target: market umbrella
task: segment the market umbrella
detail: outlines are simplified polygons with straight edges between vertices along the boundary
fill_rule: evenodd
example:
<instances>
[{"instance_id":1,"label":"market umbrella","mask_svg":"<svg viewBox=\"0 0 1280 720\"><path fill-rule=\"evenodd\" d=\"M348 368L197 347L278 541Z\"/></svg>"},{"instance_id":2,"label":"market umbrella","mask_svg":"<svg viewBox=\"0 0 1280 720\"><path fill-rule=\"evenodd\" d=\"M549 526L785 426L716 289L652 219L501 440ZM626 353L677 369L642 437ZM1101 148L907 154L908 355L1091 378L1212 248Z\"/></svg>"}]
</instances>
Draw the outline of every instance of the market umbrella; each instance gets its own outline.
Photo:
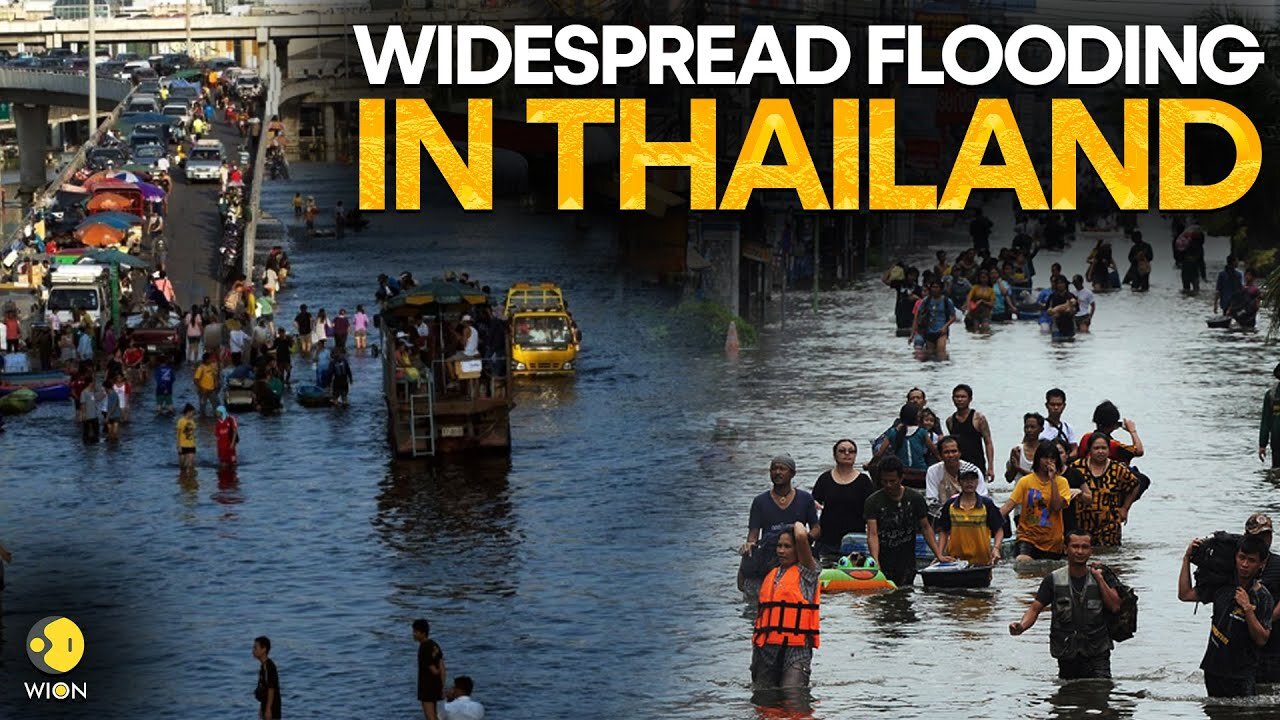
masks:
<instances>
[{"instance_id":1,"label":"market umbrella","mask_svg":"<svg viewBox=\"0 0 1280 720\"><path fill-rule=\"evenodd\" d=\"M77 239L85 245L92 247L106 247L120 244L125 236L125 232L105 224L94 224L81 231L77 230L75 234Z\"/></svg>"},{"instance_id":2,"label":"market umbrella","mask_svg":"<svg viewBox=\"0 0 1280 720\"><path fill-rule=\"evenodd\" d=\"M132 173L144 180L149 180L153 171L153 169L143 165L133 164L127 164L115 171L119 172L123 171Z\"/></svg>"},{"instance_id":3,"label":"market umbrella","mask_svg":"<svg viewBox=\"0 0 1280 720\"><path fill-rule=\"evenodd\" d=\"M141 178L133 172L120 170L112 171L106 176L111 179L120 180L132 183L137 183L141 181Z\"/></svg>"},{"instance_id":4,"label":"market umbrella","mask_svg":"<svg viewBox=\"0 0 1280 720\"><path fill-rule=\"evenodd\" d=\"M149 263L142 259L114 248L106 249L92 249L85 252L84 257L96 263L117 264L129 268L137 268L146 269L150 267Z\"/></svg>"},{"instance_id":5,"label":"market umbrella","mask_svg":"<svg viewBox=\"0 0 1280 720\"><path fill-rule=\"evenodd\" d=\"M143 219L131 213L116 211L110 211L93 214L82 221L75 229L80 230L92 224L106 224L121 230L127 230L130 226L142 224Z\"/></svg>"},{"instance_id":6,"label":"market umbrella","mask_svg":"<svg viewBox=\"0 0 1280 720\"><path fill-rule=\"evenodd\" d=\"M135 183L142 192L145 201L158 201L163 200L166 196L166 192L159 186L149 183L140 181Z\"/></svg>"},{"instance_id":7,"label":"market umbrella","mask_svg":"<svg viewBox=\"0 0 1280 720\"><path fill-rule=\"evenodd\" d=\"M115 193L105 192L93 197L89 202L87 207L90 212L101 211L109 211L124 210L132 207L133 203L130 199Z\"/></svg>"}]
</instances>

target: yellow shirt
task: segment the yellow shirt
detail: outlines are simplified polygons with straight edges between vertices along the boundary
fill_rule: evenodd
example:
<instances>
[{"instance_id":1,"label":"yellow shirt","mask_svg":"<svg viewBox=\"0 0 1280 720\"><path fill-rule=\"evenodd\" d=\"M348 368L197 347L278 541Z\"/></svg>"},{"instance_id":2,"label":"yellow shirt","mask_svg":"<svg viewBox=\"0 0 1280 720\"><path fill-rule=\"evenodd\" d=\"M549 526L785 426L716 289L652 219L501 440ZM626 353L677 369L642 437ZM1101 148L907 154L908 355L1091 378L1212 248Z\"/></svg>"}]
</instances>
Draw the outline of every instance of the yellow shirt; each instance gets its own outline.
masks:
<instances>
[{"instance_id":1,"label":"yellow shirt","mask_svg":"<svg viewBox=\"0 0 1280 720\"><path fill-rule=\"evenodd\" d=\"M179 448L188 449L194 449L196 446L196 425L194 419L185 417L181 417L177 420L176 429Z\"/></svg>"},{"instance_id":2,"label":"yellow shirt","mask_svg":"<svg viewBox=\"0 0 1280 720\"><path fill-rule=\"evenodd\" d=\"M217 369L203 363L197 366L194 375L194 379L198 389L204 392L211 392L217 388Z\"/></svg>"},{"instance_id":3,"label":"yellow shirt","mask_svg":"<svg viewBox=\"0 0 1280 720\"><path fill-rule=\"evenodd\" d=\"M958 559L967 561L972 565L990 565L991 543L994 532L991 526L1000 527L1002 523L998 509L988 499L978 495L975 507L971 509L961 508L958 497L948 501L943 510L943 519L940 523L940 528L949 528L948 553Z\"/></svg>"},{"instance_id":4,"label":"yellow shirt","mask_svg":"<svg viewBox=\"0 0 1280 720\"><path fill-rule=\"evenodd\" d=\"M1021 477L1009 498L1021 507L1017 530L1017 540L1031 544L1041 551L1062 554L1064 550L1064 536L1065 530L1061 510L1051 512L1048 506L1051 487L1034 473ZM1054 481L1060 496L1065 503L1070 498L1070 485L1063 476L1057 476Z\"/></svg>"}]
</instances>

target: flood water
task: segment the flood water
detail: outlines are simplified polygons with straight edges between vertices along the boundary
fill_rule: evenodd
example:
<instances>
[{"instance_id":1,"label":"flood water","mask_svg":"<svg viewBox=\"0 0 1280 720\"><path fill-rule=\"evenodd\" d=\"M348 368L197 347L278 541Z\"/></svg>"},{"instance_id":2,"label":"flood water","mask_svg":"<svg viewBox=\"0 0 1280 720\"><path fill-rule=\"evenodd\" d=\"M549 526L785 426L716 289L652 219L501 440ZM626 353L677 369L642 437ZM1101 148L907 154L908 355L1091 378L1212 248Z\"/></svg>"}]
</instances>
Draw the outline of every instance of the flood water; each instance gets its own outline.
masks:
<instances>
[{"instance_id":1,"label":"flood water","mask_svg":"<svg viewBox=\"0 0 1280 720\"><path fill-rule=\"evenodd\" d=\"M759 718L749 687L750 627L733 581L751 497L768 488L768 458L790 451L806 488L829 465L832 441L848 435L864 446L890 422L911 386L924 387L938 413L950 412L949 388L966 381L994 429L998 458L1020 439L1022 413L1043 408L1044 390L1058 385L1068 392L1067 420L1085 430L1094 405L1109 398L1138 423L1153 486L1131 515L1124 549L1105 557L1141 595L1140 633L1113 652L1114 687L1059 683L1047 647L1048 617L1020 639L1007 635L1040 581L1000 566L991 591L959 595L912 591L877 597L830 595L823 599L823 645L814 658L811 716L837 718L908 712L944 717L1273 717L1277 696L1206 710L1198 666L1210 617L1175 599L1179 555L1192 535L1237 528L1252 511L1280 512L1275 490L1255 457L1256 412L1276 360L1259 335L1208 330L1203 323L1213 296L1181 297L1162 226L1145 227L1158 253L1150 293L1102 295L1093 333L1070 345L1052 346L1033 323L998 326L989 337L955 332L949 362L917 362L892 331L892 294L870 275L851 290L823 293L816 313L793 293L785 327L768 326L761 345L734 358L687 348L666 329L671 293L638 286L618 269L606 219L578 231L571 216L526 216L511 208L487 215L465 215L441 200L422 215L376 215L372 229L347 240L300 239L289 246L295 270L276 316L291 318L299 306L371 310L376 273L412 270L420 280L454 269L499 288L520 279L561 281L584 333L584 351L575 380L526 382L517 392L511 459L443 468L390 458L376 359L357 357L351 407L309 411L290 403L279 417L241 416L241 466L220 474L213 460L212 421L202 420L198 479L179 482L171 421L154 419L146 389L118 445L81 446L69 406L51 405L11 421L0 441L0 540L13 551L0 628L0 718L34 714L17 685L36 678L21 644L33 622L52 613L83 620L95 717L248 718L257 666L249 651L255 635L271 635L288 718L418 718L411 620L428 617L452 675L469 674L491 717ZM288 220L294 190L315 194L322 208L352 199L353 180L326 167L297 165L293 182L265 186L266 211ZM1084 271L1082 241L1064 254L1041 253L1036 262L1042 276L1060 258L1069 273ZM732 441L712 437L721 420L737 430ZM186 367L175 400L194 397ZM1213 274L1226 250L1220 241L1209 246Z\"/></svg>"}]
</instances>

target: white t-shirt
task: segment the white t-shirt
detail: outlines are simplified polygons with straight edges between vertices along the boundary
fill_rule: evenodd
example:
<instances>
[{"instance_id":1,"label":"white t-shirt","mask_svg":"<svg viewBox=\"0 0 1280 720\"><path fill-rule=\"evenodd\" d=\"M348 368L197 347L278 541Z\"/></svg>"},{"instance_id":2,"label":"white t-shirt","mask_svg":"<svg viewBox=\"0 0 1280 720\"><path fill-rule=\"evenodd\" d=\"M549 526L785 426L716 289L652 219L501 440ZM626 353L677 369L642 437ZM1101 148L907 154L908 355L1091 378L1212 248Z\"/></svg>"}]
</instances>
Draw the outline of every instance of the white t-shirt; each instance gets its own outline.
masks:
<instances>
[{"instance_id":1,"label":"white t-shirt","mask_svg":"<svg viewBox=\"0 0 1280 720\"><path fill-rule=\"evenodd\" d=\"M1078 302L1078 311L1075 317L1089 316L1095 301L1095 295L1089 287L1086 286L1073 292Z\"/></svg>"},{"instance_id":2,"label":"white t-shirt","mask_svg":"<svg viewBox=\"0 0 1280 720\"><path fill-rule=\"evenodd\" d=\"M1056 428L1046 419L1045 427L1040 435L1040 439L1045 440L1053 441L1057 439L1060 431ZM1078 436L1064 418L1060 422L1062 434L1066 437L1067 441L1074 446L1078 440Z\"/></svg>"},{"instance_id":3,"label":"white t-shirt","mask_svg":"<svg viewBox=\"0 0 1280 720\"><path fill-rule=\"evenodd\" d=\"M245 344L250 340L249 336L241 329L237 328L230 333L229 339L230 351L234 353L242 352Z\"/></svg>"},{"instance_id":4,"label":"white t-shirt","mask_svg":"<svg viewBox=\"0 0 1280 720\"><path fill-rule=\"evenodd\" d=\"M440 706L440 720L483 720L485 712L482 704L473 700L468 696L461 696Z\"/></svg>"}]
</instances>

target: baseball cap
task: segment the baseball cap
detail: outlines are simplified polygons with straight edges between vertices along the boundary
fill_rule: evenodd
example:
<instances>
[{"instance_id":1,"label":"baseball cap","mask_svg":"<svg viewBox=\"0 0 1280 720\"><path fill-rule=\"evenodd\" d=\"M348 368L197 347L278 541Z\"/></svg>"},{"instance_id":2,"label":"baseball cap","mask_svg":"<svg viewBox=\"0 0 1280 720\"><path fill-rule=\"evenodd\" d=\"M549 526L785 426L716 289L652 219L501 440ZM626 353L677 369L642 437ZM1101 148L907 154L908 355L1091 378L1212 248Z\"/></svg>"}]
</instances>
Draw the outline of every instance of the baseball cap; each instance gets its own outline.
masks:
<instances>
[{"instance_id":1,"label":"baseball cap","mask_svg":"<svg viewBox=\"0 0 1280 720\"><path fill-rule=\"evenodd\" d=\"M1248 518L1245 525L1245 534L1254 535L1272 532L1272 521L1267 515L1260 513L1256 513Z\"/></svg>"}]
</instances>

